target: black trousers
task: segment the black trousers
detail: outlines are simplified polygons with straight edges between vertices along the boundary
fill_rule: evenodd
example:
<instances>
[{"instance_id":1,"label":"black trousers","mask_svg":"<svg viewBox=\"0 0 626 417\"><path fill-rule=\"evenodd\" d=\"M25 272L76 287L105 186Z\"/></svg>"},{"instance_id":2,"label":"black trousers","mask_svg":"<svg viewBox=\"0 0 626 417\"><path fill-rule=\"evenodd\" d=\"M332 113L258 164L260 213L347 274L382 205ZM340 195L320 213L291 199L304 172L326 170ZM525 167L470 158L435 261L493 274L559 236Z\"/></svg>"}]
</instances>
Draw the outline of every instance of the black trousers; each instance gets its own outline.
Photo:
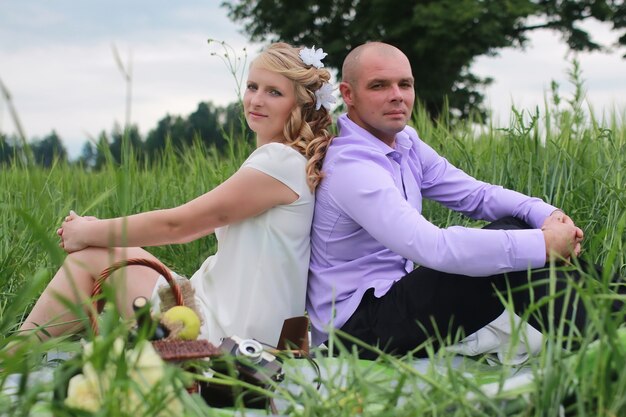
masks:
<instances>
[{"instance_id":1,"label":"black trousers","mask_svg":"<svg viewBox=\"0 0 626 417\"><path fill-rule=\"evenodd\" d=\"M513 272L486 277L473 277L446 273L423 267L419 267L395 283L383 297L377 298L371 288L364 295L358 308L341 330L371 345L377 346L387 352L395 354L405 354L428 341L437 347L446 342L454 342L480 329L503 313L504 305L498 295L505 297L519 316L523 317L529 306L550 294L549 268ZM557 326L562 324L567 335L572 325L581 331L586 323L586 314L583 304L578 302L578 296L570 291L569 296L564 296L569 280L580 281L581 275L576 267L563 267L556 270L555 294L562 294L553 300L554 316L557 322L552 324ZM549 327L548 314L549 303L545 303L529 315L528 322L541 332ZM513 217L507 217L484 227L490 229L529 229L529 225ZM595 267L580 263L581 268L598 276L601 271ZM375 358L375 354L368 350L358 349L361 358ZM614 303L613 310L621 311L622 303ZM416 356L422 356L426 353L424 349L415 351ZM353 343L343 338L341 342L350 347Z\"/></svg>"}]
</instances>

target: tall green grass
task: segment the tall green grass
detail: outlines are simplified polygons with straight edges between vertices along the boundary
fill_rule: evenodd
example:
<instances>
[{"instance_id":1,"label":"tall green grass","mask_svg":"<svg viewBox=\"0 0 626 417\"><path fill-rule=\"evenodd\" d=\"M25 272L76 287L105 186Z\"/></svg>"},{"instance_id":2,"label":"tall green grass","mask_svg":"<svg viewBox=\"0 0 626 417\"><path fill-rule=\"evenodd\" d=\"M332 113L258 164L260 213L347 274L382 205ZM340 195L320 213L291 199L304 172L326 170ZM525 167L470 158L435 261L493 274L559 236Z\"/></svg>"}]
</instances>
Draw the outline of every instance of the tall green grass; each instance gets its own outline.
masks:
<instances>
[{"instance_id":1,"label":"tall green grass","mask_svg":"<svg viewBox=\"0 0 626 417\"><path fill-rule=\"evenodd\" d=\"M488 367L482 358L460 360L445 352L431 350L431 361L419 368L411 357L397 358L382 354L377 362L361 362L332 335L331 342L340 352L337 357L318 360L322 369L321 387L317 390L315 374L306 362L289 361L286 381L274 387L272 393L284 414L311 416L391 415L396 416L617 416L626 415L626 345L619 329L624 318L609 314L609 303L618 298L608 285L609 274L626 274L626 115L614 112L602 119L585 116L578 98L565 107L554 100L542 111L517 111L506 128L444 121L433 122L423 110L417 109L413 123L422 138L451 162L477 178L536 196L564 209L585 232L583 257L604 267L604 276L586 276L583 286L571 286L568 297L578 297L590 311L590 325L584 335L564 334L562 328L551 328L544 352L525 366L532 380L510 389L504 383L520 370L509 366ZM129 150L119 166L110 161L101 172L90 172L60 163L47 170L18 165L0 169L0 222L3 226L0 238L0 325L4 339L0 345L9 341L34 300L63 260L55 231L70 208L81 214L110 217L175 206L210 190L234 172L252 149L249 143L231 138L228 155L222 155L197 143L180 154L169 146L154 166L138 164ZM213 236L187 244L148 249L177 272L190 276L207 256L216 250ZM31 406L44 415L49 412L52 401L47 394L55 387L55 381L38 386L24 386L15 402L0 396L0 415L32 415ZM0 351L0 368L4 368L0 383L8 372L30 373L41 368L41 354L53 346L77 350L77 342L66 340L26 345L18 362ZM432 203L425 203L424 215L442 227L454 224L481 225ZM188 415L212 415L216 410L209 410L199 398L182 394ZM576 349L562 349L574 335L580 347ZM117 335L116 320L111 318L107 334Z\"/></svg>"}]
</instances>

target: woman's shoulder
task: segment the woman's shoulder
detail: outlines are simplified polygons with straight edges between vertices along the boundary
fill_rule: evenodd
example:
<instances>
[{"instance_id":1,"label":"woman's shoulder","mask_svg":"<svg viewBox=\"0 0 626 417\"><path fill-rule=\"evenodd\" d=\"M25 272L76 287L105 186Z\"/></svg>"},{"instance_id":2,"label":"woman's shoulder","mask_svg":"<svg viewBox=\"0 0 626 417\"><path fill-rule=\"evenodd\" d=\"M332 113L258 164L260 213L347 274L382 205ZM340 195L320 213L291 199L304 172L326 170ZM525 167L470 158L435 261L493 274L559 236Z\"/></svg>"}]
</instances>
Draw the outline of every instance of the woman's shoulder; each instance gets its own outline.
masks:
<instances>
[{"instance_id":1,"label":"woman's shoulder","mask_svg":"<svg viewBox=\"0 0 626 417\"><path fill-rule=\"evenodd\" d=\"M258 147L248 158L244 163L243 166L255 165L260 164L266 166L279 168L281 166L299 169L302 167L306 166L306 158L293 148L282 143L272 142Z\"/></svg>"},{"instance_id":2,"label":"woman's shoulder","mask_svg":"<svg viewBox=\"0 0 626 417\"><path fill-rule=\"evenodd\" d=\"M255 157L261 155L266 155L275 157L279 157L301 159L305 161L307 160L302 154L292 147L283 143L277 142L272 142L263 145L257 148L250 156L250 158Z\"/></svg>"},{"instance_id":3,"label":"woman's shoulder","mask_svg":"<svg viewBox=\"0 0 626 417\"><path fill-rule=\"evenodd\" d=\"M270 143L261 146L254 151L241 167L244 168L253 168L261 171L275 178L284 183L301 196L308 187L306 180L306 158L293 148L282 143Z\"/></svg>"}]
</instances>

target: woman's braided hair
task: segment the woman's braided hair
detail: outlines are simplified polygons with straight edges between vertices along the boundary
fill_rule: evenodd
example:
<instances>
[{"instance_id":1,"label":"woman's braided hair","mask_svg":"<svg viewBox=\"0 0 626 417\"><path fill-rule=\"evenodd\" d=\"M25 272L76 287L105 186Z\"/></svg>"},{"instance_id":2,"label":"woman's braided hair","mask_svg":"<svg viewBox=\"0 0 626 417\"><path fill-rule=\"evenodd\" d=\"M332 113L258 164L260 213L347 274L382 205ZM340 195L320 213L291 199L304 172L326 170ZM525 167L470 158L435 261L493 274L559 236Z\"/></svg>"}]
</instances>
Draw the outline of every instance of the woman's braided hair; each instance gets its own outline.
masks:
<instances>
[{"instance_id":1,"label":"woman's braided hair","mask_svg":"<svg viewBox=\"0 0 626 417\"><path fill-rule=\"evenodd\" d=\"M332 122L331 117L327 109L323 106L316 110L316 97L315 93L322 85L330 80L330 73L325 69L307 65L302 60L299 55L301 49L285 43L274 43L267 48L253 61L254 65L282 75L294 82L297 104L286 123L283 130L287 145L292 147L308 159L306 167L307 181L311 190L314 191L322 179L321 169L324 157L332 137L328 129Z\"/></svg>"}]
</instances>

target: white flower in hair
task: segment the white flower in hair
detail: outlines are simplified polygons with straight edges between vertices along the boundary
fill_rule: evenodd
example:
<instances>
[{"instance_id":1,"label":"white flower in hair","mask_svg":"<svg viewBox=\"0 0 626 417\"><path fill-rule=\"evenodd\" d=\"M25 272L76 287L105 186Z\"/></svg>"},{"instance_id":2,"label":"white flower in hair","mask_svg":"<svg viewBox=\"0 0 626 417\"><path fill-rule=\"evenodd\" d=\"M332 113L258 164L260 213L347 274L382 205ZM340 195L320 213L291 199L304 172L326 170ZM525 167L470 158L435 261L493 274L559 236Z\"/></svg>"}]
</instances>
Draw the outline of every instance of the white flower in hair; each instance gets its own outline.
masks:
<instances>
[{"instance_id":1,"label":"white flower in hair","mask_svg":"<svg viewBox=\"0 0 626 417\"><path fill-rule=\"evenodd\" d=\"M332 93L333 93L333 89L332 85L328 83L324 83L319 89L315 91L316 101L316 110L319 110L323 105L329 112L331 109L331 105L335 103L336 100Z\"/></svg>"},{"instance_id":2,"label":"white flower in hair","mask_svg":"<svg viewBox=\"0 0 626 417\"><path fill-rule=\"evenodd\" d=\"M301 60L307 65L311 65L319 69L320 68L324 67L324 64L320 61L327 56L327 53L324 53L322 48L316 49L314 45L312 48L302 48L299 53Z\"/></svg>"}]
</instances>

